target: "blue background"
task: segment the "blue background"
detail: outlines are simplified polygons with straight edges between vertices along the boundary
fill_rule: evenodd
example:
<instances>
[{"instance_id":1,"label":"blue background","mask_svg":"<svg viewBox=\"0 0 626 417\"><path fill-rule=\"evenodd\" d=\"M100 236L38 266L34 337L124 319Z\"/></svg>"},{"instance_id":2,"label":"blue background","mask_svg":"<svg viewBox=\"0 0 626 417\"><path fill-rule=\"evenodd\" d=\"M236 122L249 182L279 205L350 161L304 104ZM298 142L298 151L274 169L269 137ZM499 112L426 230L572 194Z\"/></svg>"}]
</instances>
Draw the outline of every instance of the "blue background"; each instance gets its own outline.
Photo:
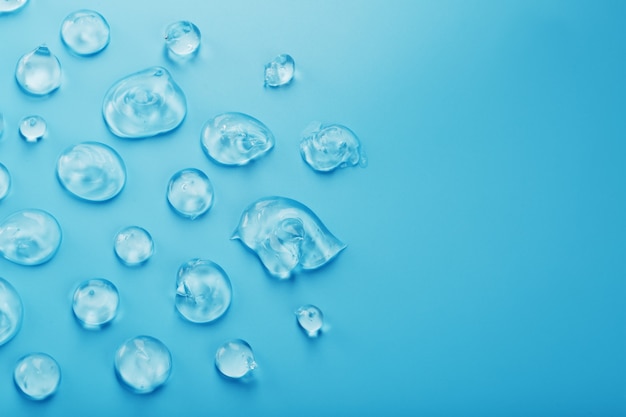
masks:
<instances>
[{"instance_id":1,"label":"blue background","mask_svg":"<svg viewBox=\"0 0 626 417\"><path fill-rule=\"evenodd\" d=\"M25 312L22 331L0 350L0 412L1 416L261 415L331 415L528 416L626 416L626 100L626 3L619 1L333 1L329 0L196 2L33 0L19 13L0 17L0 108L7 128L0 142L0 160L13 174L12 191L0 204L0 218L29 206L48 210L58 218L65 236L55 259L40 267L23 267L0 258L0 275L12 283L23 298ZM245 206L266 195L282 195L306 203L349 248L325 268L281 283L265 274L258 259L230 237ZM181 127L168 135L137 141L117 139L105 127L100 110L105 91L119 78L153 65L165 65L188 96L188 116ZM125 160L129 177L118 198L101 205L72 199L58 184L54 172L57 156L69 145L93 140L110 144ZM245 112L263 121L277 137L277 147L263 159L243 168L220 167L207 159L199 146L203 122L224 111ZM232 307L220 321L204 326L185 322L174 309L175 274L180 265L195 256L218 262L231 276L234 292ZM175 364L168 384L152 395L138 396L122 388L113 375L113 354L122 341L142 333L157 337L170 348ZM346 124L360 136L370 165L320 176L303 163L298 152L299 133L313 120ZM96 276L112 280L121 292L121 311L112 326L100 332L82 330L71 314L71 295L79 282ZM207 215L192 222L176 215L167 205L164 192L171 174L188 167L200 168L210 176L216 191L215 205ZM59 360L63 374L60 390L48 402L36 403L20 397L11 380L16 359L32 351L44 351ZM111 44L101 54L88 58L72 56L60 42L59 29L64 16L83 7L101 12L111 25ZM64 72L62 87L48 98L25 96L13 78L19 56L45 42L60 59ZM259 367L254 384L242 385L219 377L212 362L217 347L229 338L245 338L254 348ZM116 259L111 245L117 230L134 223L152 232L157 253L141 268L126 268ZM202 31L202 47L196 59L183 64L170 63L163 51L163 31L170 22L191 19ZM296 61L297 76L290 88L263 89L263 65L279 53L290 53ZM293 310L309 302L325 311L330 328L319 340L308 340L297 327ZM41 143L25 144L16 131L20 118L37 113L49 122L49 134Z\"/></svg>"}]
</instances>

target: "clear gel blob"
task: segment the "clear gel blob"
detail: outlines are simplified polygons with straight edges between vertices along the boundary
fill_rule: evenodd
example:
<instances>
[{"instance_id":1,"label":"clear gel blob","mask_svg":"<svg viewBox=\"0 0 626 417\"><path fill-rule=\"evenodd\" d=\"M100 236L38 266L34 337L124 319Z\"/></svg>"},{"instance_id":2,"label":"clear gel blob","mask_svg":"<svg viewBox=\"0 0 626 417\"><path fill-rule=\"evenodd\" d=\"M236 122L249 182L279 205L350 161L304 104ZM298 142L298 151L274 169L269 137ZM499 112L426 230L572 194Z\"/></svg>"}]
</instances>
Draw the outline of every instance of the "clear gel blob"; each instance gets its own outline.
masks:
<instances>
[{"instance_id":1,"label":"clear gel blob","mask_svg":"<svg viewBox=\"0 0 626 417\"><path fill-rule=\"evenodd\" d=\"M45 120L40 116L36 115L32 115L24 118L20 121L19 128L19 132L22 138L26 141L32 143L37 142L44 137L47 131L47 124Z\"/></svg>"},{"instance_id":2,"label":"clear gel blob","mask_svg":"<svg viewBox=\"0 0 626 417\"><path fill-rule=\"evenodd\" d=\"M194 219L207 212L212 206L214 198L214 193L212 184L207 175L203 172L194 168L188 168L177 172L171 178L168 185L167 199L171 207L180 215L187 218Z\"/></svg>"},{"instance_id":3,"label":"clear gel blob","mask_svg":"<svg viewBox=\"0 0 626 417\"><path fill-rule=\"evenodd\" d=\"M300 149L301 155L305 162L312 168L317 171L326 172L332 171L338 168L350 167L358 165L365 167L367 162L358 137L351 130L344 126L336 124L322 125L318 123L313 123L304 132L300 144Z\"/></svg>"},{"instance_id":4,"label":"clear gel blob","mask_svg":"<svg viewBox=\"0 0 626 417\"><path fill-rule=\"evenodd\" d=\"M0 15L7 13L7 14L10 13L15 12L19 10L27 4L28 0L0 0Z\"/></svg>"},{"instance_id":5,"label":"clear gel blob","mask_svg":"<svg viewBox=\"0 0 626 417\"><path fill-rule=\"evenodd\" d=\"M80 199L99 202L109 200L120 193L126 183L126 170L124 162L118 153L106 144L95 142L83 142L67 149L59 156L56 169L57 177L62 186L69 192Z\"/></svg>"},{"instance_id":6,"label":"clear gel blob","mask_svg":"<svg viewBox=\"0 0 626 417\"><path fill-rule=\"evenodd\" d=\"M255 252L269 273L274 276L282 279L289 278L293 272L299 269L311 270L321 267L337 255L346 246L332 234L315 214L308 207L297 201L282 197L267 197L254 202L244 210L238 226L233 235L232 239L240 239L242 243Z\"/></svg>"},{"instance_id":7,"label":"clear gel blob","mask_svg":"<svg viewBox=\"0 0 626 417\"><path fill-rule=\"evenodd\" d=\"M23 307L21 299L14 287L7 281L0 277L0 346L1 346L9 342L19 331L21 327L23 315Z\"/></svg>"},{"instance_id":8,"label":"clear gel blob","mask_svg":"<svg viewBox=\"0 0 626 417\"><path fill-rule=\"evenodd\" d=\"M321 332L323 324L323 314L321 310L317 307L313 305L304 305L298 309L295 313L297 318L298 323L307 335L312 338L317 337Z\"/></svg>"},{"instance_id":9,"label":"clear gel blob","mask_svg":"<svg viewBox=\"0 0 626 417\"><path fill-rule=\"evenodd\" d=\"M81 283L75 291L73 297L73 311L76 318L82 326L88 329L100 329L112 321L117 314L119 303L119 294L115 285L111 282L105 279L97 279L87 280Z\"/></svg>"},{"instance_id":10,"label":"clear gel blob","mask_svg":"<svg viewBox=\"0 0 626 417\"><path fill-rule=\"evenodd\" d=\"M182 90L175 82L168 71L162 67L151 67L144 70L131 74L115 83L105 95L103 103L103 115L106 123L111 132L120 137L133 139L150 137L171 131L180 125L185 117L187 109L186 99Z\"/></svg>"},{"instance_id":11,"label":"clear gel blob","mask_svg":"<svg viewBox=\"0 0 626 417\"><path fill-rule=\"evenodd\" d=\"M21 358L18 362L14 370L14 381L19 390L28 398L34 400L43 400L51 396L57 391L61 378L61 371L59 365L54 358L44 353L32 353Z\"/></svg>"},{"instance_id":12,"label":"clear gel blob","mask_svg":"<svg viewBox=\"0 0 626 417\"><path fill-rule=\"evenodd\" d=\"M152 237L148 231L138 226L129 226L118 232L114 240L114 249L117 256L123 263L129 266L134 266L142 264L148 260L152 255L154 251L154 245Z\"/></svg>"},{"instance_id":13,"label":"clear gel blob","mask_svg":"<svg viewBox=\"0 0 626 417\"><path fill-rule=\"evenodd\" d=\"M84 56L96 54L104 49L109 44L110 38L110 28L108 23L104 17L98 12L91 10L79 10L69 14L63 21L61 27L61 38L63 42L73 53Z\"/></svg>"},{"instance_id":14,"label":"clear gel blob","mask_svg":"<svg viewBox=\"0 0 626 417\"><path fill-rule=\"evenodd\" d=\"M227 342L218 348L215 358L215 364L220 373L227 377L235 379L239 379L244 377L257 368L257 366L251 346L246 341L239 339L235 339Z\"/></svg>"},{"instance_id":15,"label":"clear gel blob","mask_svg":"<svg viewBox=\"0 0 626 417\"><path fill-rule=\"evenodd\" d=\"M49 49L46 45L40 45L38 48L22 56L18 61L15 73L15 77L19 85L25 92L39 96L48 94L59 88L61 84L62 74L61 66L58 59Z\"/></svg>"},{"instance_id":16,"label":"clear gel blob","mask_svg":"<svg viewBox=\"0 0 626 417\"><path fill-rule=\"evenodd\" d=\"M265 65L264 75L265 73L265 85L271 87L278 87L289 84L293 79L295 72L295 61L289 54L281 54Z\"/></svg>"},{"instance_id":17,"label":"clear gel blob","mask_svg":"<svg viewBox=\"0 0 626 417\"><path fill-rule=\"evenodd\" d=\"M42 264L51 259L56 253L61 243L62 235L60 225L52 215L45 211L37 209L26 209L11 214L0 222L0 254L8 260L18 264L30 266Z\"/></svg>"},{"instance_id":18,"label":"clear gel blob","mask_svg":"<svg viewBox=\"0 0 626 417\"><path fill-rule=\"evenodd\" d=\"M0 163L0 201L2 201L8 194L10 190L11 186L11 177L10 173L6 167L6 166Z\"/></svg>"},{"instance_id":19,"label":"clear gel blob","mask_svg":"<svg viewBox=\"0 0 626 417\"><path fill-rule=\"evenodd\" d=\"M172 357L170 352L166 346L158 339L148 336L138 336L128 340L119 347L115 355L115 370L119 380L125 387L134 392L140 394L144 394L152 392L164 384L170 376L172 365Z\"/></svg>"},{"instance_id":20,"label":"clear gel blob","mask_svg":"<svg viewBox=\"0 0 626 417\"><path fill-rule=\"evenodd\" d=\"M194 55L197 51L200 45L201 39L201 35L197 26L191 22L187 21L178 21L171 24L166 28L165 35L165 40L168 51L172 57L189 57Z\"/></svg>"},{"instance_id":21,"label":"clear gel blob","mask_svg":"<svg viewBox=\"0 0 626 417\"><path fill-rule=\"evenodd\" d=\"M0 112L0 138L1 140L4 134L5 127L5 123L4 116L2 112Z\"/></svg>"},{"instance_id":22,"label":"clear gel blob","mask_svg":"<svg viewBox=\"0 0 626 417\"><path fill-rule=\"evenodd\" d=\"M188 320L195 323L207 323L216 320L226 312L230 305L232 297L232 289L230 279L224 270L217 264L208 260L193 259L183 264L179 269L176 284L176 298L175 305L181 315Z\"/></svg>"},{"instance_id":23,"label":"clear gel blob","mask_svg":"<svg viewBox=\"0 0 626 417\"><path fill-rule=\"evenodd\" d=\"M275 143L274 135L262 122L246 114L233 112L221 114L206 122L202 129L201 136L202 147L207 156L219 163L226 165L244 165L264 155L272 149Z\"/></svg>"}]
</instances>

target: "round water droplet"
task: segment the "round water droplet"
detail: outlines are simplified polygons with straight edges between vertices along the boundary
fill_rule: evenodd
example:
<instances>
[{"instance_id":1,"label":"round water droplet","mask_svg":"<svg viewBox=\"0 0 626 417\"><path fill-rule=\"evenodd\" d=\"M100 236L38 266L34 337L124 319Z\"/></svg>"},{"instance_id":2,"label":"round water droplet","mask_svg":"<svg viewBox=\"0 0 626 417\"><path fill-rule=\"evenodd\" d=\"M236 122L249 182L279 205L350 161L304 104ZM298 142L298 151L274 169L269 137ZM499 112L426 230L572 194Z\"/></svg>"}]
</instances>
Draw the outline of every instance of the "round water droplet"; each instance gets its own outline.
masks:
<instances>
[{"instance_id":1,"label":"round water droplet","mask_svg":"<svg viewBox=\"0 0 626 417\"><path fill-rule=\"evenodd\" d=\"M18 362L14 370L14 381L16 385L27 398L34 400L42 400L54 394L57 390L60 383L61 375L60 367L54 358L44 353L31 353L21 358Z\"/></svg>"},{"instance_id":2,"label":"round water droplet","mask_svg":"<svg viewBox=\"0 0 626 417\"><path fill-rule=\"evenodd\" d=\"M197 26L191 22L187 21L179 21L171 24L166 28L165 35L166 46L167 46L169 53L175 57L189 57L196 53L200 45L201 35Z\"/></svg>"},{"instance_id":3,"label":"round water droplet","mask_svg":"<svg viewBox=\"0 0 626 417\"><path fill-rule=\"evenodd\" d=\"M213 186L206 174L198 169L188 168L177 172L171 178L168 185L167 198L170 205L177 213L184 217L194 219L205 213L212 207L214 196Z\"/></svg>"},{"instance_id":4,"label":"round water droplet","mask_svg":"<svg viewBox=\"0 0 626 417\"><path fill-rule=\"evenodd\" d=\"M149 393L158 388L166 382L170 375L172 366L172 359L171 354L167 347L158 339L148 336L138 336L127 341L120 346L115 355L115 368L118 378L124 386L136 393L142 394Z\"/></svg>"},{"instance_id":5,"label":"round water droplet","mask_svg":"<svg viewBox=\"0 0 626 417\"><path fill-rule=\"evenodd\" d=\"M251 346L246 341L239 339L234 339L223 344L216 352L215 363L218 370L225 376L235 379L242 378L247 375L253 370L257 368L257 366Z\"/></svg>"},{"instance_id":6,"label":"round water droplet","mask_svg":"<svg viewBox=\"0 0 626 417\"><path fill-rule=\"evenodd\" d=\"M23 316L23 307L21 299L19 295L13 286L9 282L2 278L0 278L0 346L1 346L10 341L17 333L20 330Z\"/></svg>"},{"instance_id":7,"label":"round water droplet","mask_svg":"<svg viewBox=\"0 0 626 417\"><path fill-rule=\"evenodd\" d=\"M123 263L129 266L139 265L147 261L152 255L154 251L154 244L151 236L147 230L137 226L131 226L125 228L117 233L114 242L114 249L117 256Z\"/></svg>"},{"instance_id":8,"label":"round water droplet","mask_svg":"<svg viewBox=\"0 0 626 417\"><path fill-rule=\"evenodd\" d=\"M271 87L277 87L289 84L292 80L295 72L295 62L291 56L287 54L281 54L265 65L265 85Z\"/></svg>"},{"instance_id":9,"label":"round water droplet","mask_svg":"<svg viewBox=\"0 0 626 417\"><path fill-rule=\"evenodd\" d=\"M34 50L22 56L18 61L15 73L16 80L22 89L28 93L35 95L45 95L54 91L60 87L62 76L61 66L57 57L53 55L47 46L42 45Z\"/></svg>"},{"instance_id":10,"label":"round water droplet","mask_svg":"<svg viewBox=\"0 0 626 417\"><path fill-rule=\"evenodd\" d=\"M145 138L168 132L179 126L185 117L187 108L185 95L166 69L162 67L153 67L130 75L118 81L109 89L104 98L103 105L103 116L108 127L113 134L125 138Z\"/></svg>"},{"instance_id":11,"label":"round water droplet","mask_svg":"<svg viewBox=\"0 0 626 417\"><path fill-rule=\"evenodd\" d=\"M106 144L95 142L85 142L70 147L59 156L56 170L58 180L65 189L78 198L90 201L106 201L118 195L124 187L126 180L126 170L124 162L118 153Z\"/></svg>"},{"instance_id":12,"label":"round water droplet","mask_svg":"<svg viewBox=\"0 0 626 417\"><path fill-rule=\"evenodd\" d=\"M29 142L33 143L38 141L44 137L47 131L47 124L45 120L40 116L36 115L32 115L24 118L20 121L19 132L23 139Z\"/></svg>"},{"instance_id":13,"label":"round water droplet","mask_svg":"<svg viewBox=\"0 0 626 417\"><path fill-rule=\"evenodd\" d=\"M320 309L313 305L304 305L295 312L298 322L300 326L305 332L309 337L317 337L320 333L322 329L323 323L323 314Z\"/></svg>"},{"instance_id":14,"label":"round water droplet","mask_svg":"<svg viewBox=\"0 0 626 417\"><path fill-rule=\"evenodd\" d=\"M304 132L300 145L301 156L310 167L317 171L327 172L339 168L350 167L358 165L365 166L366 160L359 139L351 130L344 126L336 124L324 125L314 123Z\"/></svg>"},{"instance_id":15,"label":"round water droplet","mask_svg":"<svg viewBox=\"0 0 626 417\"><path fill-rule=\"evenodd\" d=\"M179 268L176 285L176 307L180 314L188 320L195 323L206 323L216 320L225 313L230 305L232 297L232 289L230 279L224 270L217 264L208 260L192 259L184 264Z\"/></svg>"},{"instance_id":16,"label":"round water droplet","mask_svg":"<svg viewBox=\"0 0 626 417\"><path fill-rule=\"evenodd\" d=\"M78 321L87 329L99 329L111 322L116 316L119 304L119 294L115 285L111 282L105 279L90 279L81 283L74 293L73 300L73 312Z\"/></svg>"},{"instance_id":17,"label":"round water droplet","mask_svg":"<svg viewBox=\"0 0 626 417\"><path fill-rule=\"evenodd\" d=\"M11 184L11 178L10 173L6 167L6 166L0 163L0 201L4 199L8 194L10 190Z\"/></svg>"},{"instance_id":18,"label":"round water droplet","mask_svg":"<svg viewBox=\"0 0 626 417\"><path fill-rule=\"evenodd\" d=\"M27 4L28 0L0 0L0 14L16 12L22 8Z\"/></svg>"},{"instance_id":19,"label":"round water droplet","mask_svg":"<svg viewBox=\"0 0 626 417\"><path fill-rule=\"evenodd\" d=\"M101 51L109 44L110 38L110 28L108 23L104 17L96 11L90 10L78 10L68 15L61 24L61 38L64 44L74 53L80 55L92 55Z\"/></svg>"},{"instance_id":20,"label":"round water droplet","mask_svg":"<svg viewBox=\"0 0 626 417\"><path fill-rule=\"evenodd\" d=\"M201 136L202 147L208 157L219 163L226 165L244 165L264 155L272 149L275 143L274 135L262 122L246 114L233 112L221 114L206 122L202 129Z\"/></svg>"},{"instance_id":21,"label":"round water droplet","mask_svg":"<svg viewBox=\"0 0 626 417\"><path fill-rule=\"evenodd\" d=\"M51 259L56 253L61 243L62 235L60 225L52 215L42 210L34 209L27 209L13 213L0 222L0 254L8 260L18 264L30 266L41 264Z\"/></svg>"}]
</instances>

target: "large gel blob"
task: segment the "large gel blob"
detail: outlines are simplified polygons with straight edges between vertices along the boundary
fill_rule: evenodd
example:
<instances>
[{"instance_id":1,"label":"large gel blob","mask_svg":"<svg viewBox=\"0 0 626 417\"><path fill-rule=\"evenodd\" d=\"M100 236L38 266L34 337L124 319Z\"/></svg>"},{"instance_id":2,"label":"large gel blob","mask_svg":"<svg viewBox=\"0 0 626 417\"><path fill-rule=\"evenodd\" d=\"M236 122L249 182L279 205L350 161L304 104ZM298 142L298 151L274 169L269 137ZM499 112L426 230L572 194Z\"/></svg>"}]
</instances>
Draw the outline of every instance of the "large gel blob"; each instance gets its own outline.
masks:
<instances>
[{"instance_id":1,"label":"large gel blob","mask_svg":"<svg viewBox=\"0 0 626 417\"><path fill-rule=\"evenodd\" d=\"M330 232L316 215L308 207L297 201L282 197L267 197L254 202L244 210L238 226L233 235L232 239L238 239L257 254L264 266L271 275L282 279L289 278L293 272L299 269L310 270L321 267L343 250L346 246Z\"/></svg>"},{"instance_id":2,"label":"large gel blob","mask_svg":"<svg viewBox=\"0 0 626 417\"><path fill-rule=\"evenodd\" d=\"M51 259L56 253L61 243L62 233L58 222L52 215L45 211L37 209L27 209L13 213L0 222L0 254L8 260L18 264L30 266L42 264Z\"/></svg>"}]
</instances>

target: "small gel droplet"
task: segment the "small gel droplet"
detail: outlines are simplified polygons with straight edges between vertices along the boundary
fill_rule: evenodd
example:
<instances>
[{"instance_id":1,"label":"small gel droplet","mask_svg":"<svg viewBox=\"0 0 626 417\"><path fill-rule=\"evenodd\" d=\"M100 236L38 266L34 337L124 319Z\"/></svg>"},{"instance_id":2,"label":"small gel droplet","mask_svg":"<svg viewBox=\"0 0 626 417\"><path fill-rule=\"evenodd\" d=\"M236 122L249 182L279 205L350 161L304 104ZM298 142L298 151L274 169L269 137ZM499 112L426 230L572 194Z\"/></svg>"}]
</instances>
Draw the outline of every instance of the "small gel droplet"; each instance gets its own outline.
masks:
<instances>
[{"instance_id":1,"label":"small gel droplet","mask_svg":"<svg viewBox=\"0 0 626 417\"><path fill-rule=\"evenodd\" d=\"M41 116L35 115L24 117L20 122L19 132L23 139L28 142L32 143L37 142L43 138L46 134L47 130L47 124L45 120Z\"/></svg>"},{"instance_id":2,"label":"small gel droplet","mask_svg":"<svg viewBox=\"0 0 626 417\"><path fill-rule=\"evenodd\" d=\"M25 6L28 2L28 0L0 0L0 15L5 14L16 12Z\"/></svg>"},{"instance_id":3,"label":"small gel droplet","mask_svg":"<svg viewBox=\"0 0 626 417\"><path fill-rule=\"evenodd\" d=\"M201 39L201 35L197 26L191 22L187 21L179 21L171 24L166 28L165 37L166 45L171 57L178 58L176 57L184 58L192 56L196 53L200 45Z\"/></svg>"},{"instance_id":4,"label":"small gel droplet","mask_svg":"<svg viewBox=\"0 0 626 417\"><path fill-rule=\"evenodd\" d=\"M215 364L220 373L227 377L235 379L239 379L244 377L257 368L257 366L251 346L246 341L239 339L235 339L227 342L218 348L215 358Z\"/></svg>"},{"instance_id":5,"label":"small gel droplet","mask_svg":"<svg viewBox=\"0 0 626 417\"><path fill-rule=\"evenodd\" d=\"M298 322L300 326L305 332L309 337L313 338L318 336L321 332L323 324L323 314L321 310L317 307L313 305L304 305L295 312Z\"/></svg>"},{"instance_id":6,"label":"small gel droplet","mask_svg":"<svg viewBox=\"0 0 626 417\"><path fill-rule=\"evenodd\" d=\"M212 207L214 196L213 186L207 175L203 172L194 168L188 168L177 172L171 178L168 185L167 198L170 205L179 215L193 220L205 213Z\"/></svg>"},{"instance_id":7,"label":"small gel droplet","mask_svg":"<svg viewBox=\"0 0 626 417\"><path fill-rule=\"evenodd\" d=\"M2 278L0 278L0 346L1 346L9 342L19 331L21 327L23 315L23 305L20 297L16 290L9 282Z\"/></svg>"},{"instance_id":8,"label":"small gel droplet","mask_svg":"<svg viewBox=\"0 0 626 417\"><path fill-rule=\"evenodd\" d=\"M0 222L0 254L8 260L18 264L30 266L42 264L51 259L57 252L61 242L62 234L59 224L52 215L42 210L34 209L27 209L13 213Z\"/></svg>"},{"instance_id":9,"label":"small gel droplet","mask_svg":"<svg viewBox=\"0 0 626 417\"><path fill-rule=\"evenodd\" d=\"M97 279L87 280L81 283L74 293L73 300L73 311L76 318L82 326L88 329L100 329L112 321L116 316L119 304L119 294L117 289L113 283L105 279Z\"/></svg>"},{"instance_id":10,"label":"small gel droplet","mask_svg":"<svg viewBox=\"0 0 626 417\"><path fill-rule=\"evenodd\" d=\"M22 56L18 61L15 73L16 80L21 88L26 92L35 95L45 95L51 93L60 87L62 76L61 66L57 57L53 55L47 46L42 45L34 50Z\"/></svg>"},{"instance_id":11,"label":"small gel droplet","mask_svg":"<svg viewBox=\"0 0 626 417\"><path fill-rule=\"evenodd\" d=\"M55 359L44 353L32 353L21 358L18 362L14 370L14 381L19 390L28 398L34 400L43 400L54 394L57 390L60 383L61 375L61 371L59 366Z\"/></svg>"},{"instance_id":12,"label":"small gel droplet","mask_svg":"<svg viewBox=\"0 0 626 417\"><path fill-rule=\"evenodd\" d=\"M10 190L11 186L11 177L10 173L6 167L6 166L0 163L0 201L2 201L8 194Z\"/></svg>"},{"instance_id":13,"label":"small gel droplet","mask_svg":"<svg viewBox=\"0 0 626 417\"><path fill-rule=\"evenodd\" d=\"M153 337L147 336L138 336L128 340L119 347L115 355L115 370L119 380L125 387L134 392L140 394L146 394L152 392L164 384L168 379L171 373L172 363L172 357L168 348L159 340Z\"/></svg>"},{"instance_id":14,"label":"small gel droplet","mask_svg":"<svg viewBox=\"0 0 626 417\"><path fill-rule=\"evenodd\" d=\"M346 127L338 124L323 125L314 123L306 129L300 143L300 149L301 155L305 162L313 169L317 171L326 172L332 171L338 168L350 167L358 165L365 167L367 162L359 140L355 133Z\"/></svg>"},{"instance_id":15,"label":"small gel droplet","mask_svg":"<svg viewBox=\"0 0 626 417\"><path fill-rule=\"evenodd\" d=\"M125 265L130 266L140 265L146 262L152 255L154 251L154 245L152 237L148 231L138 226L130 226L118 232L114 241L114 249L117 256Z\"/></svg>"},{"instance_id":16,"label":"small gel droplet","mask_svg":"<svg viewBox=\"0 0 626 417\"><path fill-rule=\"evenodd\" d=\"M73 52L78 55L86 56L95 54L103 50L109 44L110 38L110 28L108 23L104 17L96 11L90 10L78 10L68 15L61 24L61 38L64 44Z\"/></svg>"},{"instance_id":17,"label":"small gel droplet","mask_svg":"<svg viewBox=\"0 0 626 417\"><path fill-rule=\"evenodd\" d=\"M271 87L280 87L289 84L293 79L295 71L295 61L289 54L281 54L265 65L265 85Z\"/></svg>"}]
</instances>

